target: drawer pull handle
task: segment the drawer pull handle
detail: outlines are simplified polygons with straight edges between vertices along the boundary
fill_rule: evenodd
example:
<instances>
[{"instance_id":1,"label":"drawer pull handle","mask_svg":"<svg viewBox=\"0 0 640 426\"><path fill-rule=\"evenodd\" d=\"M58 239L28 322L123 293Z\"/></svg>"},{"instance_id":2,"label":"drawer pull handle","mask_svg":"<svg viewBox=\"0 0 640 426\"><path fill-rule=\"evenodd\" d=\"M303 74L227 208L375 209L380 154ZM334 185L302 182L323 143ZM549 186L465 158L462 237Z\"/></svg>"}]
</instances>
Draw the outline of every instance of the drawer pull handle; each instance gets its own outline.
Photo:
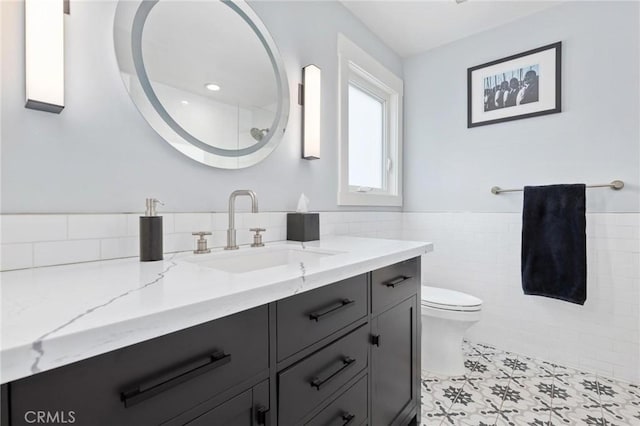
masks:
<instances>
[{"instance_id":1,"label":"drawer pull handle","mask_svg":"<svg viewBox=\"0 0 640 426\"><path fill-rule=\"evenodd\" d=\"M408 281L413 277L407 276L400 276L384 283L385 286L389 287L394 288L399 285Z\"/></svg>"},{"instance_id":2,"label":"drawer pull handle","mask_svg":"<svg viewBox=\"0 0 640 426\"><path fill-rule=\"evenodd\" d=\"M268 419L269 418L267 414L270 410L263 406L258 406L257 410L256 411L256 420L258 425L267 425Z\"/></svg>"},{"instance_id":3,"label":"drawer pull handle","mask_svg":"<svg viewBox=\"0 0 640 426\"><path fill-rule=\"evenodd\" d=\"M355 301L347 299L343 299L343 300L322 311L316 312L309 314L309 319L317 322L324 317L337 312L343 309L354 305Z\"/></svg>"},{"instance_id":4,"label":"drawer pull handle","mask_svg":"<svg viewBox=\"0 0 640 426\"><path fill-rule=\"evenodd\" d=\"M356 360L348 356L342 359L342 366L337 370L325 379L323 380L317 377L313 379L310 383L312 387L316 388L318 391L321 390L321 387L327 384L332 380L347 370L355 364Z\"/></svg>"},{"instance_id":5,"label":"drawer pull handle","mask_svg":"<svg viewBox=\"0 0 640 426\"><path fill-rule=\"evenodd\" d=\"M167 390L198 376L227 364L231 362L231 355L217 352L200 361L200 365L185 372L178 373L167 378L167 375L163 375L157 378L149 380L140 384L136 387L130 390L121 393L121 398L127 408L153 397Z\"/></svg>"},{"instance_id":6,"label":"drawer pull handle","mask_svg":"<svg viewBox=\"0 0 640 426\"><path fill-rule=\"evenodd\" d=\"M350 414L352 413L344 412L341 417L344 422L342 426L346 426L352 423L356 417L355 414Z\"/></svg>"}]
</instances>

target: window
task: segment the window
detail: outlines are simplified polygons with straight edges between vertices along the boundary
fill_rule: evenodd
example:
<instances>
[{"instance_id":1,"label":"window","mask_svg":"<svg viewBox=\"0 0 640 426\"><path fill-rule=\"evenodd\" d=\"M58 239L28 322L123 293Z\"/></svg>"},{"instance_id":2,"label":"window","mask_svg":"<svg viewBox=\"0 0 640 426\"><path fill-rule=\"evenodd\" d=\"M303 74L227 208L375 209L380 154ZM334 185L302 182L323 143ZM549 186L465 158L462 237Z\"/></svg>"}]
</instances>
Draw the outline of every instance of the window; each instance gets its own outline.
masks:
<instances>
[{"instance_id":1,"label":"window","mask_svg":"<svg viewBox=\"0 0 640 426\"><path fill-rule=\"evenodd\" d=\"M338 205L402 206L401 178L402 142L401 136L403 81L342 35L338 37L339 68L339 119L340 151Z\"/></svg>"}]
</instances>

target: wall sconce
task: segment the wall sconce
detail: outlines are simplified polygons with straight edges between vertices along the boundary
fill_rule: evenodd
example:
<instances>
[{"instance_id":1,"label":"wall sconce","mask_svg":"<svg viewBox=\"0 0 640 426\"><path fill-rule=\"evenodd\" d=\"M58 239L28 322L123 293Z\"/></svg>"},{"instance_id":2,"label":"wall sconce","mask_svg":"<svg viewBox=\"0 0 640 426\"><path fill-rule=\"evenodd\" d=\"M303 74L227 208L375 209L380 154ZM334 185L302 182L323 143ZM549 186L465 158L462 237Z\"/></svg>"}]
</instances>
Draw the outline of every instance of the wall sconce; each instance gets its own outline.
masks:
<instances>
[{"instance_id":1,"label":"wall sconce","mask_svg":"<svg viewBox=\"0 0 640 426\"><path fill-rule=\"evenodd\" d=\"M302 123L302 158L309 160L320 158L321 114L321 71L316 65L309 65L303 68L303 82L301 86L299 103L302 107L303 118Z\"/></svg>"},{"instance_id":2,"label":"wall sconce","mask_svg":"<svg viewBox=\"0 0 640 426\"><path fill-rule=\"evenodd\" d=\"M56 113L60 113L64 107L64 14L68 9L68 2L61 0L25 0L25 58L26 108Z\"/></svg>"}]
</instances>

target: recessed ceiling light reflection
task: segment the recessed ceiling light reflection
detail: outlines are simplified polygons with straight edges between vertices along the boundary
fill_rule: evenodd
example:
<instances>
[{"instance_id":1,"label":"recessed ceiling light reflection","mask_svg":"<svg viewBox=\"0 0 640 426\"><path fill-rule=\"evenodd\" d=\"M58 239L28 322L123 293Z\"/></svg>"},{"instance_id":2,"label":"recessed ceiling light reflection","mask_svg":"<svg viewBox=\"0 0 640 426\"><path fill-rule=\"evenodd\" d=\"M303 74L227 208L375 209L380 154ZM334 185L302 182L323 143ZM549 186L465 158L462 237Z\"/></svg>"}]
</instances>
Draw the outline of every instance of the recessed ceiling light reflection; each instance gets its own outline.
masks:
<instances>
[{"instance_id":1,"label":"recessed ceiling light reflection","mask_svg":"<svg viewBox=\"0 0 640 426\"><path fill-rule=\"evenodd\" d=\"M182 99L181 104L186 105L190 104L189 103L187 100L183 100Z\"/></svg>"},{"instance_id":2,"label":"recessed ceiling light reflection","mask_svg":"<svg viewBox=\"0 0 640 426\"><path fill-rule=\"evenodd\" d=\"M205 83L205 88L211 91L218 91L220 90L220 86L216 84L212 83L207 83L206 85Z\"/></svg>"}]
</instances>

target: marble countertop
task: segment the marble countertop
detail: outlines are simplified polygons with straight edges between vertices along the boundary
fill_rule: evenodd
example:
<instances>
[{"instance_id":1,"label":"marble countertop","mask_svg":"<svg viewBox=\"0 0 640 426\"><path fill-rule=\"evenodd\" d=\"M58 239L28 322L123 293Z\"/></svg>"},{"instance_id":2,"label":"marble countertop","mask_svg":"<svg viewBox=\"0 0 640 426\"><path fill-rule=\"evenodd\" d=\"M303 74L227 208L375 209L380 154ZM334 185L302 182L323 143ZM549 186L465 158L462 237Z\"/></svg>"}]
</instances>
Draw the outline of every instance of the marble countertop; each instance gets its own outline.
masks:
<instances>
[{"instance_id":1,"label":"marble countertop","mask_svg":"<svg viewBox=\"0 0 640 426\"><path fill-rule=\"evenodd\" d=\"M1 308L0 383L4 383L75 362L271 302L432 251L432 243L348 237L328 237L322 240L304 243L285 242L273 243L340 252L311 262L279 266L240 274L221 271L190 262L195 256L190 253L168 254L162 262L140 262L135 258L20 270L0 273ZM237 253L250 250L256 254L261 248L241 247Z\"/></svg>"}]
</instances>

